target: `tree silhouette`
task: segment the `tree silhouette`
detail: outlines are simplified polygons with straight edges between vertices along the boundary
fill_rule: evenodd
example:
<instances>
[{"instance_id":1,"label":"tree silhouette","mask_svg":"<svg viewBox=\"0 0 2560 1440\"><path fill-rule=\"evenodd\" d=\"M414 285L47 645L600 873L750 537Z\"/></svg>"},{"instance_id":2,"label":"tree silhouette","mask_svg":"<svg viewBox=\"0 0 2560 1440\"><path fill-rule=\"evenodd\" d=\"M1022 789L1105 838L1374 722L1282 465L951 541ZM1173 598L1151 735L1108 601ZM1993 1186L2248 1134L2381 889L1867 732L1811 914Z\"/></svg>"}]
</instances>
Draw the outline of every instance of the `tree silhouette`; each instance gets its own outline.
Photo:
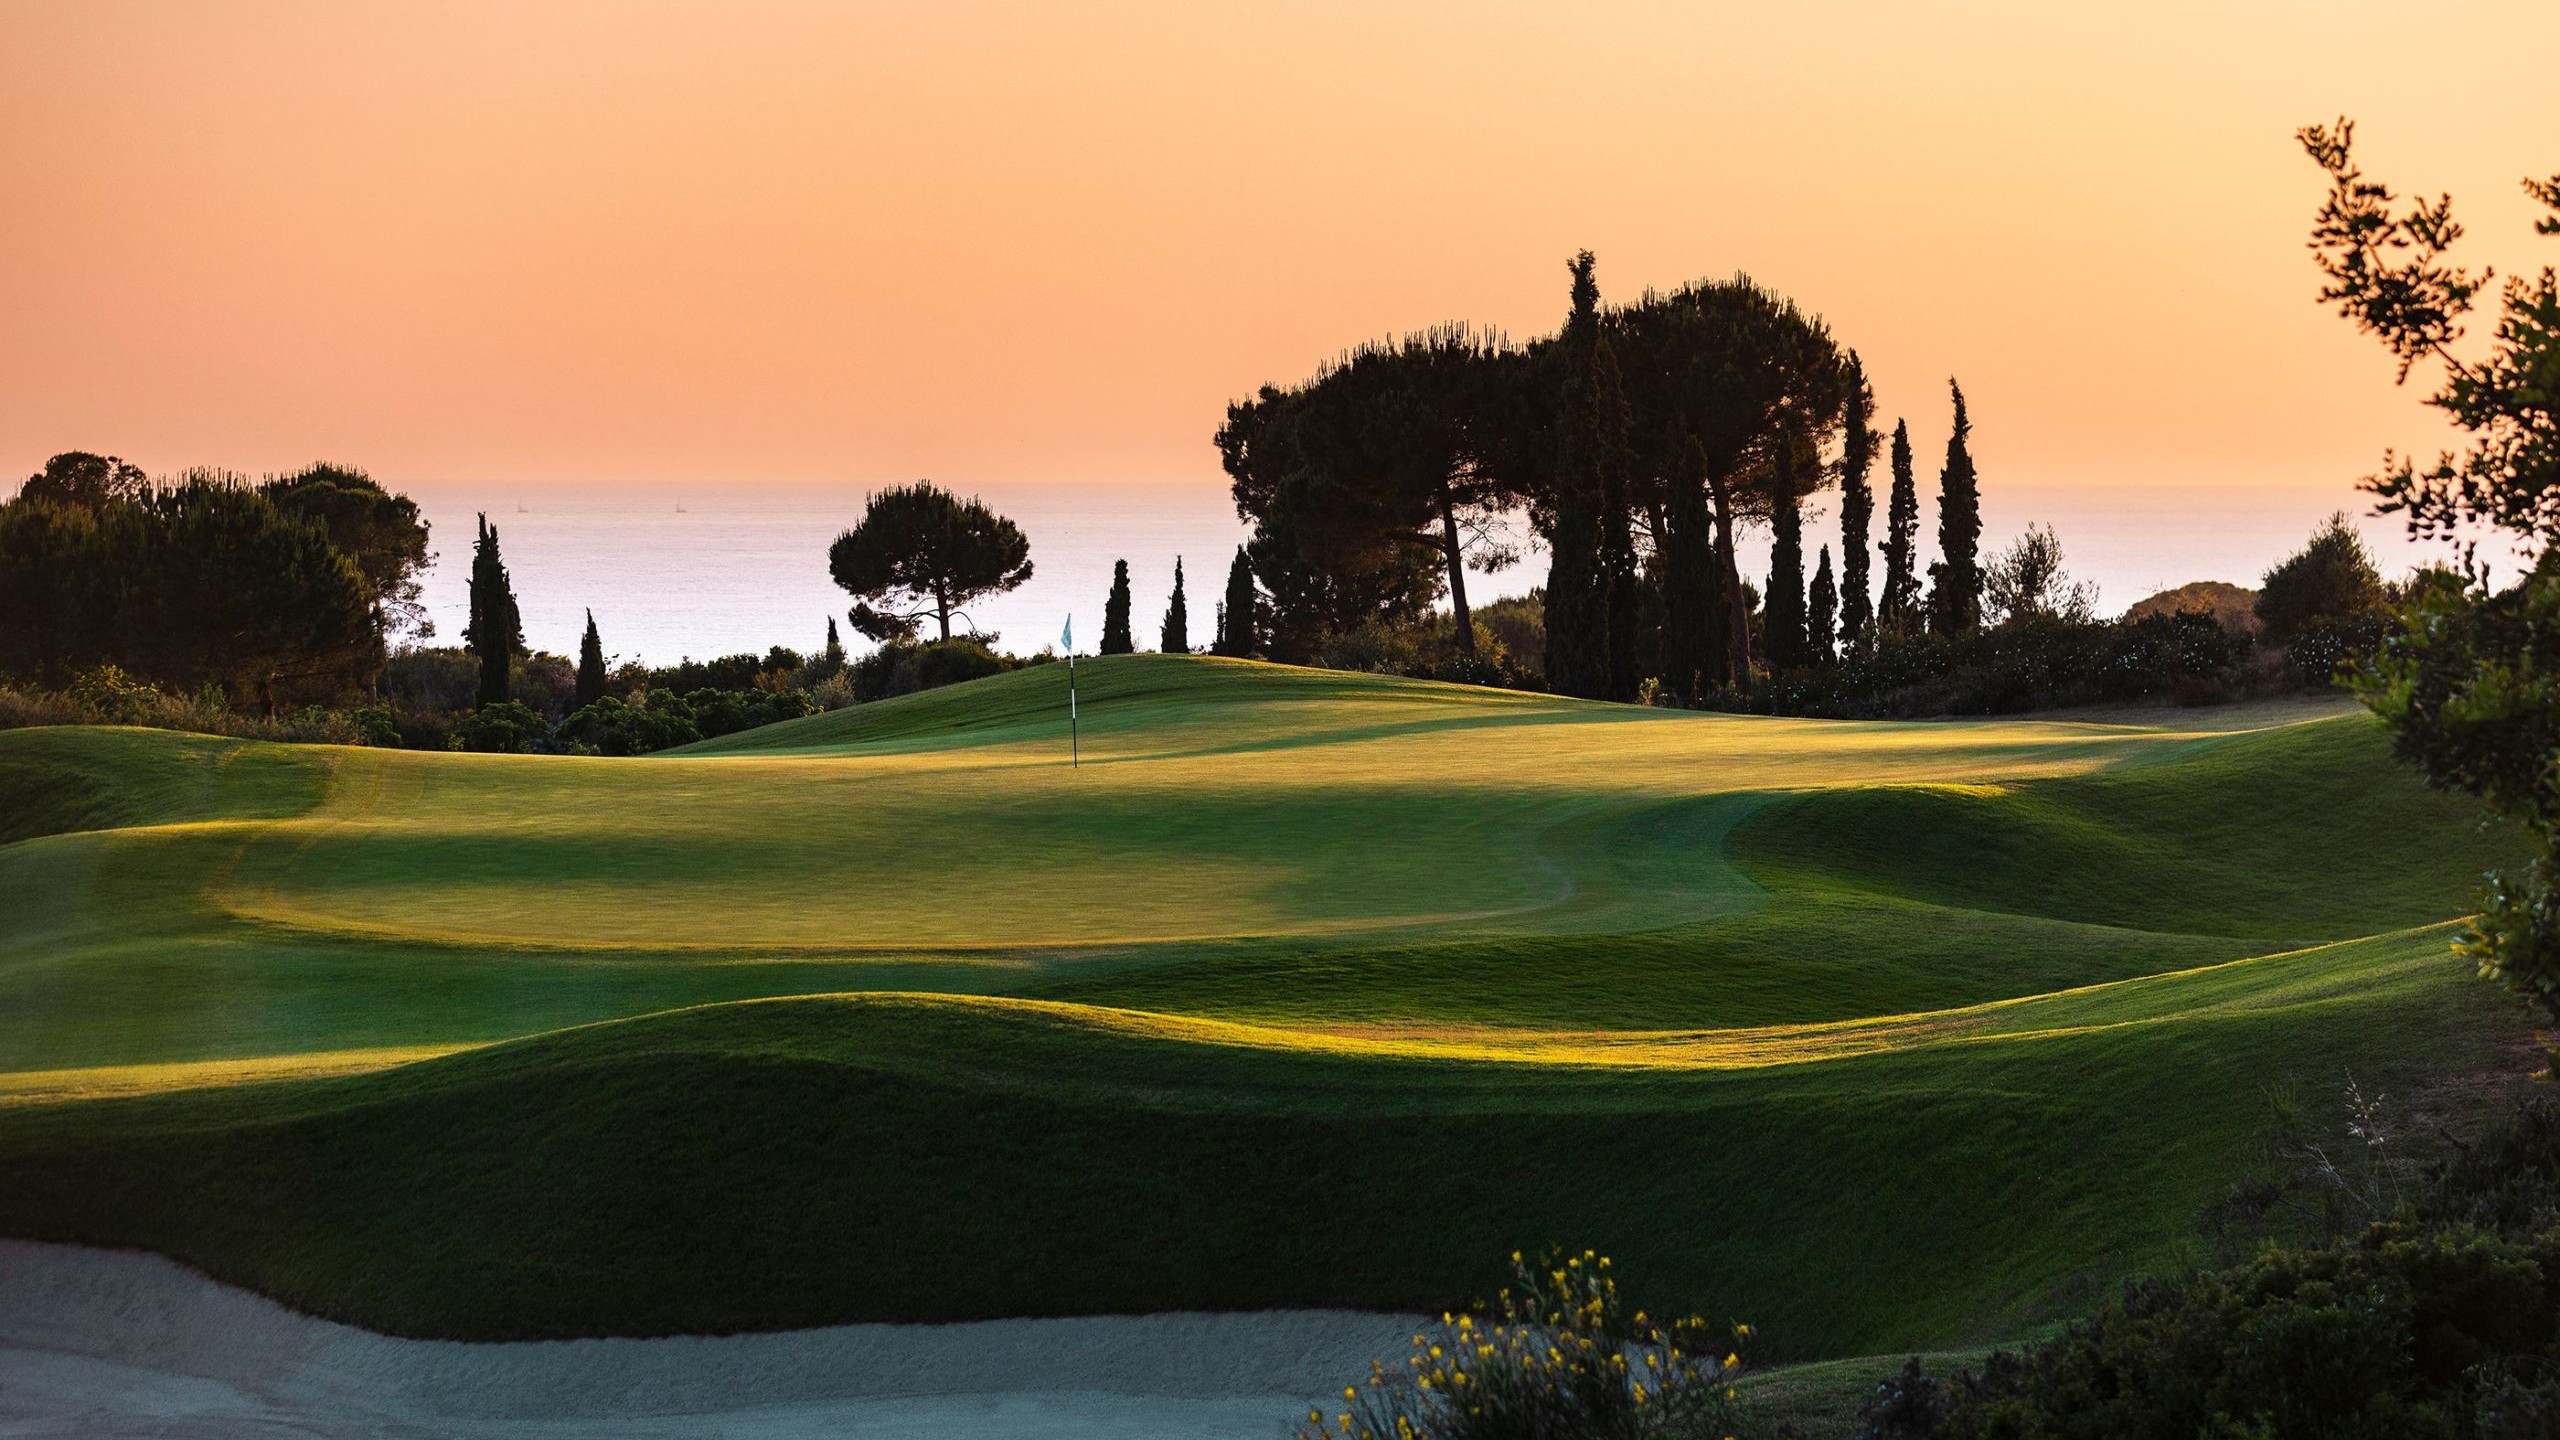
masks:
<instances>
[{"instance_id":1,"label":"tree silhouette","mask_svg":"<svg viewBox=\"0 0 2560 1440\"><path fill-rule=\"evenodd\" d=\"M1930 626L1935 633L1954 636L1980 627L1982 578L1977 555L1981 528L1977 477L1969 448L1970 424L1962 389L1951 379L1954 421L1940 480L1939 525L1940 561L1931 567Z\"/></svg>"},{"instance_id":2,"label":"tree silhouette","mask_svg":"<svg viewBox=\"0 0 2560 1440\"><path fill-rule=\"evenodd\" d=\"M1839 600L1829 547L1824 545L1820 550L1817 569L1809 591L1806 627L1806 650L1809 663L1818 666L1827 666L1835 660L1834 637Z\"/></svg>"},{"instance_id":3,"label":"tree silhouette","mask_svg":"<svg viewBox=\"0 0 2560 1440\"><path fill-rule=\"evenodd\" d=\"M1860 655L1872 647L1875 616L1870 597L1869 547L1874 502L1868 478L1874 458L1874 397L1854 349L1847 356L1848 379L1842 419L1843 445L1840 467L1841 509L1841 550L1838 615L1838 647L1844 655Z\"/></svg>"},{"instance_id":4,"label":"tree silhouette","mask_svg":"<svg viewBox=\"0 0 2560 1440\"><path fill-rule=\"evenodd\" d=\"M1704 450L1693 437L1688 446L1688 464L1671 478L1665 538L1660 551L1664 612L1660 641L1659 682L1673 698L1687 704L1724 679L1724 597L1707 497Z\"/></svg>"},{"instance_id":5,"label":"tree silhouette","mask_svg":"<svg viewBox=\"0 0 2560 1440\"><path fill-rule=\"evenodd\" d=\"M2322 621L2372 616L2387 608L2388 596L2368 549L2340 511L2316 529L2304 547L2266 572L2253 609L2267 641L2286 646Z\"/></svg>"},{"instance_id":6,"label":"tree silhouette","mask_svg":"<svg viewBox=\"0 0 2560 1440\"><path fill-rule=\"evenodd\" d=\"M1187 630L1187 607L1182 559L1178 556L1172 589L1161 630L1160 651L1169 654L1188 654L1190 649Z\"/></svg>"},{"instance_id":7,"label":"tree silhouette","mask_svg":"<svg viewBox=\"0 0 2560 1440\"><path fill-rule=\"evenodd\" d=\"M23 483L17 499L97 511L113 502L140 500L149 483L143 470L117 457L75 451L50 456L40 471Z\"/></svg>"},{"instance_id":8,"label":"tree silhouette","mask_svg":"<svg viewBox=\"0 0 2560 1440\"><path fill-rule=\"evenodd\" d=\"M1565 372L1558 403L1557 456L1549 540L1552 566L1544 595L1548 684L1557 693L1595 699L1609 696L1613 679L1608 625L1611 600L1603 507L1607 498L1606 472L1624 443L1624 414L1617 365L1599 318L1594 256L1585 250L1572 261L1571 311L1562 340Z\"/></svg>"},{"instance_id":9,"label":"tree silhouette","mask_svg":"<svg viewBox=\"0 0 2560 1440\"><path fill-rule=\"evenodd\" d=\"M113 507L120 518L106 529L132 546L114 565L117 584L134 590L123 600L121 652L137 658L144 673L187 685L217 680L270 715L286 700L331 698L369 682L382 660L382 632L371 589L353 561L333 546L321 526L279 512L265 497L231 478L196 480L147 492L141 505Z\"/></svg>"},{"instance_id":10,"label":"tree silhouette","mask_svg":"<svg viewBox=\"0 0 2560 1440\"><path fill-rule=\"evenodd\" d=\"M828 552L831 578L857 599L848 616L855 628L876 641L911 640L926 616L936 620L940 640L950 640L952 618L978 597L1015 590L1033 574L1026 538L1011 521L994 513L979 500L963 500L925 481L869 495L861 522L838 536Z\"/></svg>"},{"instance_id":11,"label":"tree silhouette","mask_svg":"<svg viewBox=\"0 0 2560 1440\"><path fill-rule=\"evenodd\" d=\"M1239 545L1233 558L1223 597L1218 608L1215 654L1248 659L1260 649L1258 623L1259 598L1250 559L1246 547Z\"/></svg>"},{"instance_id":12,"label":"tree silhouette","mask_svg":"<svg viewBox=\"0 0 2560 1440\"><path fill-rule=\"evenodd\" d=\"M280 511L321 524L336 547L354 561L374 593L387 630L405 630L423 640L435 633L421 601L422 575L433 558L429 550L429 527L412 499L386 490L361 469L320 462L283 477L271 478L258 488Z\"/></svg>"},{"instance_id":13,"label":"tree silhouette","mask_svg":"<svg viewBox=\"0 0 2560 1440\"><path fill-rule=\"evenodd\" d=\"M575 686L575 705L581 708L602 699L606 693L607 671L599 633L590 608L586 613L586 624L581 643Z\"/></svg>"},{"instance_id":14,"label":"tree silhouette","mask_svg":"<svg viewBox=\"0 0 2560 1440\"><path fill-rule=\"evenodd\" d=\"M2525 1000L2545 1023L2560 1020L2560 716L2560 507L2560 276L2552 266L2507 278L2490 347L2467 358L2455 352L2476 298L2491 276L2450 265L2446 251L2462 236L2447 195L2394 212L2399 198L2352 161L2353 124L2342 118L2334 126L2308 125L2296 137L2332 184L2312 230L2311 247L2324 281L2319 297L2390 350L2403 383L2421 360L2442 365L2443 381L2427 401L2466 433L2465 449L2441 452L2431 464L2387 453L2382 471L2362 482L2381 514L2402 516L2413 539L2462 539L2463 573L2423 575L2411 587L2398 632L2368 659L2358 682L2364 698L2394 732L2394 748L2433 784L2478 794L2493 814L2518 822L2529 847L2522 863L2489 874L2457 952ZM2466 532L2502 531L2530 562L2515 584L2494 592ZM2522 183L2537 206L2536 234L2560 239L2560 173ZM2317 588L2339 593L2343 554L2309 568L2329 572ZM2287 584L2286 609L2315 586Z\"/></svg>"},{"instance_id":15,"label":"tree silhouette","mask_svg":"<svg viewBox=\"0 0 2560 1440\"><path fill-rule=\"evenodd\" d=\"M1131 654L1134 650L1131 622L1132 598L1127 561L1115 560L1114 579L1106 597L1102 631L1097 654Z\"/></svg>"},{"instance_id":16,"label":"tree silhouette","mask_svg":"<svg viewBox=\"0 0 2560 1440\"><path fill-rule=\"evenodd\" d=\"M1763 624L1768 663L1772 672L1782 672L1808 664L1805 578L1802 553L1802 525L1797 476L1801 463L1793 437L1782 437L1769 467L1772 543L1769 582L1763 597Z\"/></svg>"},{"instance_id":17,"label":"tree silhouette","mask_svg":"<svg viewBox=\"0 0 2560 1440\"><path fill-rule=\"evenodd\" d=\"M1520 492L1520 466L1496 462L1489 450L1519 448L1507 410L1518 402L1506 385L1514 355L1497 337L1452 324L1352 350L1297 388L1262 387L1253 399L1232 404L1216 438L1239 511L1255 523L1252 558L1278 609L1274 627L1292 638L1277 649L1305 650L1360 624L1414 619L1444 590L1458 619L1458 647L1473 652L1466 571L1499 569L1516 557L1494 534L1496 519Z\"/></svg>"},{"instance_id":18,"label":"tree silhouette","mask_svg":"<svg viewBox=\"0 0 2560 1440\"><path fill-rule=\"evenodd\" d=\"M523 650L521 616L500 551L498 531L480 514L469 586L469 622L464 633L465 643L479 659L480 673L477 700L483 706L502 704L510 698L510 669L513 658Z\"/></svg>"},{"instance_id":19,"label":"tree silhouette","mask_svg":"<svg viewBox=\"0 0 2560 1440\"><path fill-rule=\"evenodd\" d=\"M1916 548L1918 518L1914 459L1906 422L1898 418L1890 449L1891 478L1886 536L1881 545L1886 564L1885 584L1879 607L1879 627L1884 634L1901 638L1916 633L1922 622Z\"/></svg>"},{"instance_id":20,"label":"tree silhouette","mask_svg":"<svg viewBox=\"0 0 2560 1440\"><path fill-rule=\"evenodd\" d=\"M1703 474L1723 597L1724 640L1716 683L1749 688L1751 621L1733 539L1739 526L1768 516L1775 483L1769 468L1783 433L1809 453L1819 453L1843 418L1846 372L1841 352L1822 322L1744 276L1647 296L1610 314L1609 325L1628 396L1636 482L1628 490L1636 509L1663 512L1653 533L1677 533L1669 518L1696 468L1691 447L1704 454ZM1822 466L1795 466L1788 488L1799 497L1828 482ZM1703 624L1705 617L1666 607L1665 630Z\"/></svg>"}]
</instances>

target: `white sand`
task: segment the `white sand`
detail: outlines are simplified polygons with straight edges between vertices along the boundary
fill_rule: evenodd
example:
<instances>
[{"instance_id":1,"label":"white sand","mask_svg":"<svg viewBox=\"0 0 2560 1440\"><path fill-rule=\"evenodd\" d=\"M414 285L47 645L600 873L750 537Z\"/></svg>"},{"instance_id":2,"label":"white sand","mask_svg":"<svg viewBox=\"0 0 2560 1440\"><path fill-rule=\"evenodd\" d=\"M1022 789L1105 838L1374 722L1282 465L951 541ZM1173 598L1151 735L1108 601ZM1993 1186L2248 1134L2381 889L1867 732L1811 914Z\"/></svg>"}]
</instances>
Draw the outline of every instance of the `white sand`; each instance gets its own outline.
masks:
<instances>
[{"instance_id":1,"label":"white sand","mask_svg":"<svg viewBox=\"0 0 2560 1440\"><path fill-rule=\"evenodd\" d=\"M281 1437L454 1437L458 1440L605 1440L609 1437L927 1437L1106 1436L1132 1440L1276 1440L1303 1417L1309 1401L1366 1372L1369 1358L1398 1355L1414 1329L1411 1317L1314 1311L997 1321L945 1326L861 1325L763 1335L487 1344L400 1340L310 1318L154 1255L0 1241L0 1437L164 1437L168 1440L277 1440Z\"/></svg>"}]
</instances>

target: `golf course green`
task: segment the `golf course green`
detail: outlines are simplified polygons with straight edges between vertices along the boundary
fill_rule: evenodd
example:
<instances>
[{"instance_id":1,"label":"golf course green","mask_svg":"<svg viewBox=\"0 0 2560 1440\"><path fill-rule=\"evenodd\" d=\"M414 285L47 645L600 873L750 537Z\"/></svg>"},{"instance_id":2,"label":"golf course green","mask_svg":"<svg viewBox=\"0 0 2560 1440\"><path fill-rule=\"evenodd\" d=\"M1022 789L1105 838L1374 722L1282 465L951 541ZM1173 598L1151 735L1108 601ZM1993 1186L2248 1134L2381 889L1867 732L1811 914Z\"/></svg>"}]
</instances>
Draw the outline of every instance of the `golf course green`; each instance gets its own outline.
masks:
<instances>
[{"instance_id":1,"label":"golf course green","mask_svg":"<svg viewBox=\"0 0 2560 1440\"><path fill-rule=\"evenodd\" d=\"M408 753L94 728L0 731L0 1234L156 1249L315 1313L401 1334L479 1339L731 1330L839 1322L1286 1306L1438 1309L1486 1289L1513 1248L1604 1248L1641 1301L1750 1322L1794 1358L1986 1344L2076 1313L2116 1280L2189 1254L2200 1214L2258 1159L2283 1100L2322 1116L2346 1082L2409 1097L2513 1066L2523 1022L2446 949L2479 873L2516 847L2394 764L2378 724L2330 703L1971 722L1849 723L1696 714L1227 660L1134 655L1082 665L1082 765L1066 763L1065 667L1048 666L767 727L646 759Z\"/></svg>"}]
</instances>

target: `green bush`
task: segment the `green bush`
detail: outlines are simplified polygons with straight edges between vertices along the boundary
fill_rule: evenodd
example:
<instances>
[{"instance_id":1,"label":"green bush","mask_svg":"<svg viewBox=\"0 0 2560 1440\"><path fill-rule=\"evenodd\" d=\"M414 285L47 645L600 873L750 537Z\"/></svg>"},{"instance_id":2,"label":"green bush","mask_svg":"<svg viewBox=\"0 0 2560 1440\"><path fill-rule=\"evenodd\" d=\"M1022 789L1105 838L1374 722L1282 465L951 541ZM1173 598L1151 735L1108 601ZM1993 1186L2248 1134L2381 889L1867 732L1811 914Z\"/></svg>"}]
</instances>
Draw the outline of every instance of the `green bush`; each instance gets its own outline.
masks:
<instances>
[{"instance_id":1,"label":"green bush","mask_svg":"<svg viewBox=\"0 0 2560 1440\"><path fill-rule=\"evenodd\" d=\"M1338 1410L1310 1410L1300 1440L1712 1440L1749 1431L1736 1387L1751 1338L1750 1327L1716 1328L1695 1317L1667 1321L1624 1307L1607 1257L1587 1250L1577 1257L1554 1252L1533 1264L1513 1254L1514 1284L1496 1299L1415 1335L1403 1365L1374 1361L1366 1384L1346 1386Z\"/></svg>"},{"instance_id":2,"label":"green bush","mask_svg":"<svg viewBox=\"0 0 2560 1440\"><path fill-rule=\"evenodd\" d=\"M2449 1154L2392 1218L2327 1245L2271 1245L2237 1265L2133 1284L2096 1315L2049 1342L2001 1353L1943 1380L1926 1375L1916 1360L1878 1385L1867 1412L1870 1440L2075 1440L2213 1437L2461 1437L2482 1440L2554 1436L2560 1417L2560 1103L2536 1097Z\"/></svg>"},{"instance_id":3,"label":"green bush","mask_svg":"<svg viewBox=\"0 0 2560 1440\"><path fill-rule=\"evenodd\" d=\"M452 726L447 749L485 753L523 753L533 750L538 742L549 739L551 728L541 715L519 701L511 700L482 707L459 720Z\"/></svg>"},{"instance_id":4,"label":"green bush","mask_svg":"<svg viewBox=\"0 0 2560 1440\"><path fill-rule=\"evenodd\" d=\"M2476 1410L2486 1394L2530 1408L2560 1355L2560 1233L2520 1241L2461 1225L2436 1229L2398 1221L2374 1227L2356 1242L2321 1248L2271 1248L2238 1268L2131 1285L2097 1315L2048 1344L1992 1355L1981 1367L1957 1373L1929 1408L1907 1406L1891 1429L1879 1418L1874 1435L2013 1440L2183 1440L2219 1436L2290 1440L2404 1440L2477 1435ZM1892 1401L1908 1401L1911 1386L1890 1381Z\"/></svg>"},{"instance_id":5,"label":"green bush","mask_svg":"<svg viewBox=\"0 0 2560 1440\"><path fill-rule=\"evenodd\" d=\"M963 638L946 641L921 643L890 641L852 665L852 688L856 700L866 702L959 683L1022 668L1026 662L994 652L978 639Z\"/></svg>"},{"instance_id":6,"label":"green bush","mask_svg":"<svg viewBox=\"0 0 2560 1440\"><path fill-rule=\"evenodd\" d=\"M2114 622L2037 618L1956 636L1921 636L1890 642L1875 653L1829 668L1792 671L1771 680L1746 697L1722 697L1714 705L1769 713L1847 718L1888 718L1946 714L1992 714L2165 696L2191 701L2220 697L2249 651L2248 641L2199 611Z\"/></svg>"},{"instance_id":7,"label":"green bush","mask_svg":"<svg viewBox=\"0 0 2560 1440\"><path fill-rule=\"evenodd\" d=\"M1316 650L1315 661L1326 668L1510 688L1543 689L1543 677L1517 663L1499 634L1479 619L1471 626L1476 649L1471 656L1459 650L1453 616L1435 613L1410 622L1371 621L1323 640Z\"/></svg>"},{"instance_id":8,"label":"green bush","mask_svg":"<svg viewBox=\"0 0 2560 1440\"><path fill-rule=\"evenodd\" d=\"M58 691L0 686L0 729L44 725L131 725L280 742L396 746L401 743L390 710L380 706L342 712L311 705L273 717L250 716L231 709L219 686L204 686L191 696L173 696L110 665L81 672L67 688Z\"/></svg>"},{"instance_id":9,"label":"green bush","mask_svg":"<svg viewBox=\"0 0 2560 1440\"><path fill-rule=\"evenodd\" d=\"M109 664L86 670L75 676L65 693L69 701L95 719L91 723L130 725L148 724L167 698L155 687L127 675L120 667Z\"/></svg>"},{"instance_id":10,"label":"green bush","mask_svg":"<svg viewBox=\"0 0 2560 1440\"><path fill-rule=\"evenodd\" d=\"M562 743L613 757L643 754L814 713L821 707L809 694L797 691L741 691L701 689L683 695L644 689L628 699L609 695L575 711L563 720L555 737Z\"/></svg>"},{"instance_id":11,"label":"green bush","mask_svg":"<svg viewBox=\"0 0 2560 1440\"><path fill-rule=\"evenodd\" d=\"M576 710L564 719L556 735L561 741L611 756L639 755L703 739L690 710L674 697L643 690L632 701L609 695Z\"/></svg>"}]
</instances>

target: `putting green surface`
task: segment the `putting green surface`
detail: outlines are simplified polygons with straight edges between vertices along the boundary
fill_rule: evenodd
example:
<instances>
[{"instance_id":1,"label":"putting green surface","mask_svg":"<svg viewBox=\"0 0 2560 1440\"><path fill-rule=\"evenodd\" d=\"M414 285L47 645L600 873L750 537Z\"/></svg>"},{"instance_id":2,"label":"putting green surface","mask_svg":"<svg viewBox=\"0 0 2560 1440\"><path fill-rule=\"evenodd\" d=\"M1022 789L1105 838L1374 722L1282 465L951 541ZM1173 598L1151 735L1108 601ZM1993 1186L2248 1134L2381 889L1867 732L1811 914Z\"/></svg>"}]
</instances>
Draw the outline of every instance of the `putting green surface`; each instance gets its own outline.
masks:
<instances>
[{"instance_id":1,"label":"putting green surface","mask_svg":"<svg viewBox=\"0 0 2560 1440\"><path fill-rule=\"evenodd\" d=\"M1867 725L1695 715L1226 661L1139 656L1083 665L1083 766L1063 763L1064 670L1049 666L632 760L408 754L99 729L0 732L0 1231L159 1248L318 1312L407 1333L484 1337L769 1327L834 1321L1309 1304L1429 1308L1469 1298L1513 1247L1605 1245L1665 1303L1753 1320L1797 1356L1982 1343L2070 1313L2117 1276L2173 1257L2261 1140L2279 1090L2315 1109L2347 1079L2404 1092L2508 1065L2520 1027L2445 951L2478 872L2512 847L2392 765L2373 722L2332 708L2173 712L2133 719Z\"/></svg>"}]
</instances>

